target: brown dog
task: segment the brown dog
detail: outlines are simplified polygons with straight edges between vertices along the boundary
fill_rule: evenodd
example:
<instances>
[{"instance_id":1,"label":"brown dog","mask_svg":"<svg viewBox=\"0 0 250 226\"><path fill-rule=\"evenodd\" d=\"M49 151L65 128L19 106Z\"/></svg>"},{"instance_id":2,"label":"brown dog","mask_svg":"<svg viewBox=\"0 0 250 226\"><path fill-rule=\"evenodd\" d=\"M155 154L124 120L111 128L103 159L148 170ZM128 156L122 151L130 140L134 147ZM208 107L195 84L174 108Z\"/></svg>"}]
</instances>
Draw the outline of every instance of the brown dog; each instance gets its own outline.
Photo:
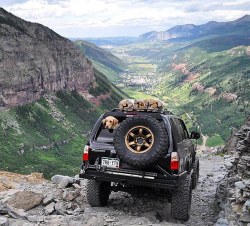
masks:
<instances>
[{"instance_id":1,"label":"brown dog","mask_svg":"<svg viewBox=\"0 0 250 226\"><path fill-rule=\"evenodd\" d=\"M112 116L110 116L106 117L106 118L102 120L102 124L103 123L105 128L110 129L116 129L118 127L119 123L119 122L116 118Z\"/></svg>"}]
</instances>

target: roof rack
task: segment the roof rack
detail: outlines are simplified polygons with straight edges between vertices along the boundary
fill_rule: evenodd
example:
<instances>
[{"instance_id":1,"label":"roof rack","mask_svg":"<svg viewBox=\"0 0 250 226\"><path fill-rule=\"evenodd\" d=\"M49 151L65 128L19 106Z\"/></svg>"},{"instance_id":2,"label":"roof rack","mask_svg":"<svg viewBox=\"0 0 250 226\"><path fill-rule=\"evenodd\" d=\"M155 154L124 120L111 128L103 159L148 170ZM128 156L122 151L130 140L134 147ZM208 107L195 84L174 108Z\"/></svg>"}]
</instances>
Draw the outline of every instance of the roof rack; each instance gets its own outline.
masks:
<instances>
[{"instance_id":1,"label":"roof rack","mask_svg":"<svg viewBox=\"0 0 250 226\"><path fill-rule=\"evenodd\" d=\"M167 110L167 109L162 110L164 111L160 111L144 110L144 111L142 110L138 111L140 110L128 111L122 111L118 108L115 108L110 111L111 112L118 112L129 113L134 112L149 113L157 113L169 115L173 115L173 114L172 112Z\"/></svg>"}]
</instances>

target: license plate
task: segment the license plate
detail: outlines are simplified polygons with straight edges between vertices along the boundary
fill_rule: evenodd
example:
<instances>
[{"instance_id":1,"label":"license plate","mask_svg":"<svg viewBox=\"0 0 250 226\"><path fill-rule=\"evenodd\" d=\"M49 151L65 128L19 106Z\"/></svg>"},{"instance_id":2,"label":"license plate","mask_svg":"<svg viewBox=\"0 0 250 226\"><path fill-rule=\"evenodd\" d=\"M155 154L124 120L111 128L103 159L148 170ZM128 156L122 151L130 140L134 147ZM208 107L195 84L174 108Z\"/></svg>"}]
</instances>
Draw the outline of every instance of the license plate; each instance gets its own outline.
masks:
<instances>
[{"instance_id":1,"label":"license plate","mask_svg":"<svg viewBox=\"0 0 250 226\"><path fill-rule=\"evenodd\" d=\"M106 158L103 157L101 161L101 165L104 166L112 168L119 168L119 166L120 160L115 158L108 158L104 157Z\"/></svg>"}]
</instances>

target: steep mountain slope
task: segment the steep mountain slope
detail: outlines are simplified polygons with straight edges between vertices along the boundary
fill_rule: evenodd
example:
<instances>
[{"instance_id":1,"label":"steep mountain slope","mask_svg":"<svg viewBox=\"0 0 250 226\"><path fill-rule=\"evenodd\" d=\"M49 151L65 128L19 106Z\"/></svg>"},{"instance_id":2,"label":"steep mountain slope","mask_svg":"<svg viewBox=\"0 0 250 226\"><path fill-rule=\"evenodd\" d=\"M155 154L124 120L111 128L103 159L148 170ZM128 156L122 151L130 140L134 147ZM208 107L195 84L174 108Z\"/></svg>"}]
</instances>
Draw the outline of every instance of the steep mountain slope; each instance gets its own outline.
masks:
<instances>
[{"instance_id":1,"label":"steep mountain slope","mask_svg":"<svg viewBox=\"0 0 250 226\"><path fill-rule=\"evenodd\" d=\"M44 92L52 91L65 90L69 91L76 90L80 92L85 92L94 80L94 76L91 63L76 49L73 43L57 34L51 30L39 24L30 23L18 18L2 9L0 9L0 67L1 71L0 78L1 89L0 94L0 106L14 106L31 102L40 98Z\"/></svg>"},{"instance_id":2,"label":"steep mountain slope","mask_svg":"<svg viewBox=\"0 0 250 226\"><path fill-rule=\"evenodd\" d=\"M0 161L1 169L10 171L26 173L34 172L42 172L47 177L59 173L63 173L67 175L73 175L78 173L81 162L81 157L87 134L91 129L99 115L105 110L115 107L122 97L101 73L95 72L97 86L91 89L87 99L82 98L76 91L70 92L60 91L54 94L46 94L37 102L16 107L9 110L4 110L0 111Z\"/></svg>"},{"instance_id":3,"label":"steep mountain slope","mask_svg":"<svg viewBox=\"0 0 250 226\"><path fill-rule=\"evenodd\" d=\"M162 31L158 32L154 31L143 34L139 36L140 39L153 40L166 40L178 38L189 37L196 37L201 35L202 31L199 26L196 26L192 24L187 24L185 25L178 25L174 27L169 29L166 31Z\"/></svg>"},{"instance_id":4,"label":"steep mountain slope","mask_svg":"<svg viewBox=\"0 0 250 226\"><path fill-rule=\"evenodd\" d=\"M170 108L178 110L186 119L188 117L199 124L202 132L209 137L207 145L217 145L227 140L233 130L239 127L250 110L249 95L250 97L250 44L249 40L243 38L235 39L229 37L220 40L212 38L207 40L203 40L194 44L187 46L176 51L165 55L165 61L159 65L158 70L164 74L164 83L158 86L157 91L160 96L167 101Z\"/></svg>"},{"instance_id":5,"label":"steep mountain slope","mask_svg":"<svg viewBox=\"0 0 250 226\"><path fill-rule=\"evenodd\" d=\"M119 78L119 73L125 70L127 68L126 67L125 63L111 53L106 50L86 41L75 41L75 45L82 51L87 58L91 60L95 68L100 71L104 73L108 78L110 80L115 83Z\"/></svg>"},{"instance_id":6,"label":"steep mountain slope","mask_svg":"<svg viewBox=\"0 0 250 226\"><path fill-rule=\"evenodd\" d=\"M245 15L245 16L234 21L226 22L219 22L211 21L205 24L199 25L188 24L184 25L178 25L165 31L156 32L156 31L149 32L141 35L140 36L139 38L143 40L160 41L172 39L184 39L188 40L207 36L215 35L217 36L233 34L244 35L249 34L250 26L250 15Z\"/></svg>"},{"instance_id":7,"label":"steep mountain slope","mask_svg":"<svg viewBox=\"0 0 250 226\"><path fill-rule=\"evenodd\" d=\"M75 46L72 42L60 36L48 28L41 25L27 22L0 8L0 88L0 159L0 169L26 173L35 171L42 172L47 176L58 173L73 174L78 172L81 161L81 156L87 133L99 115L107 109L115 107L124 94L108 81L105 75L93 69L92 64Z\"/></svg>"}]
</instances>

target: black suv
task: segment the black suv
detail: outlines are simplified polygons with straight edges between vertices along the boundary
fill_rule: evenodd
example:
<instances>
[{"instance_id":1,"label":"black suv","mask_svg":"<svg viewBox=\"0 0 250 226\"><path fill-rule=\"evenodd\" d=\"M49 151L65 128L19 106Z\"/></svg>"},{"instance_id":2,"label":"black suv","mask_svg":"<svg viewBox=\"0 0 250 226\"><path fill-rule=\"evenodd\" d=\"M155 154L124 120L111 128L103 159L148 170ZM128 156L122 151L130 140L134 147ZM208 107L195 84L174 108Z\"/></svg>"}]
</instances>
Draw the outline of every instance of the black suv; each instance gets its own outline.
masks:
<instances>
[{"instance_id":1,"label":"black suv","mask_svg":"<svg viewBox=\"0 0 250 226\"><path fill-rule=\"evenodd\" d=\"M89 179L87 183L87 200L91 206L103 206L107 205L111 191L124 191L136 194L146 193L154 191L155 194L160 194L168 197L171 204L171 209L172 215L175 219L186 220L189 218L191 205L192 189L196 187L199 175L199 160L196 155L195 146L190 139L199 139L200 135L198 132L193 132L189 135L185 125L181 118L175 116L170 112L165 111L161 112L139 112L137 111L125 112L115 109L102 115L97 121L91 133L90 138L85 147L83 155L83 162L81 169L80 178L84 178ZM107 116L112 116L119 120L119 126L114 129L106 129L102 122Z\"/></svg>"}]
</instances>

